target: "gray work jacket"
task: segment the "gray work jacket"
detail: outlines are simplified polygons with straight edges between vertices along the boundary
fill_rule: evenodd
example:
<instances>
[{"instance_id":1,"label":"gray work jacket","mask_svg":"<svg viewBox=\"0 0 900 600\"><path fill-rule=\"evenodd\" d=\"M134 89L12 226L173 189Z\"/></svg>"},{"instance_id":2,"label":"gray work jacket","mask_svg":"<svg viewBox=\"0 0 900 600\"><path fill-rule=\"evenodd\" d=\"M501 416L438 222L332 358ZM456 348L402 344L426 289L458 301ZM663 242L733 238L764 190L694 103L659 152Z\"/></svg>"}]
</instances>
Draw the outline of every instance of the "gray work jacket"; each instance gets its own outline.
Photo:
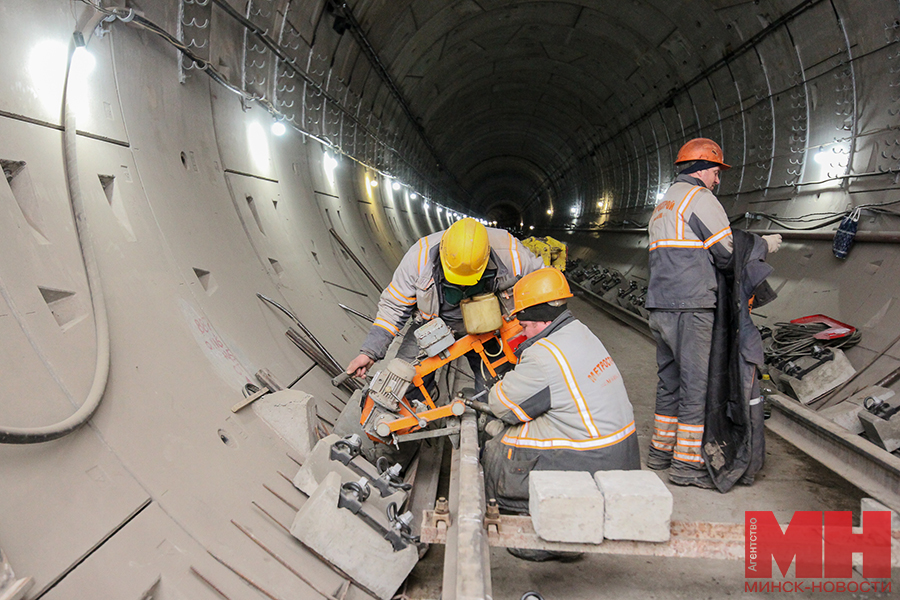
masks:
<instances>
[{"instance_id":1,"label":"gray work jacket","mask_svg":"<svg viewBox=\"0 0 900 600\"><path fill-rule=\"evenodd\" d=\"M567 310L542 333L523 344L520 362L490 390L489 404L496 417L514 426L507 428L501 440L504 445L531 450L563 450L588 451L608 448L622 442L635 432L633 411L619 370L600 340Z\"/></svg>"},{"instance_id":2,"label":"gray work jacket","mask_svg":"<svg viewBox=\"0 0 900 600\"><path fill-rule=\"evenodd\" d=\"M409 249L394 272L392 280L380 297L375 321L361 348L361 352L377 360L383 358L393 338L399 333L415 308L426 321L440 315L440 298L434 280L434 271L440 263L439 248L444 231L439 231L422 238ZM497 292L509 289L523 276L544 267L544 263L506 230L487 228L488 238L491 248L491 256L487 269L496 269L496 274L488 291Z\"/></svg>"},{"instance_id":3,"label":"gray work jacket","mask_svg":"<svg viewBox=\"0 0 900 600\"><path fill-rule=\"evenodd\" d=\"M731 256L733 240L728 216L716 197L697 179L688 175L679 175L652 214L649 225L650 276L645 308L668 310L693 310L714 308L716 304L716 266L723 267Z\"/></svg>"}]
</instances>

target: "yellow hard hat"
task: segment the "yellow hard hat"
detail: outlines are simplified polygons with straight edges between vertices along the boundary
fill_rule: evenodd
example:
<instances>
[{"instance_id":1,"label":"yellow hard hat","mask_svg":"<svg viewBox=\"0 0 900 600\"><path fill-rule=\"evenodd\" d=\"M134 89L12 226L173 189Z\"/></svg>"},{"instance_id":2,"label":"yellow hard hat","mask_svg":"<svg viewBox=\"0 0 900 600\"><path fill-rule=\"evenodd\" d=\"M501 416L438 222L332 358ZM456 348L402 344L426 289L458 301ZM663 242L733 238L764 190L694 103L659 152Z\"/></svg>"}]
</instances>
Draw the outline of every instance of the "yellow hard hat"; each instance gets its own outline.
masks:
<instances>
[{"instance_id":1,"label":"yellow hard hat","mask_svg":"<svg viewBox=\"0 0 900 600\"><path fill-rule=\"evenodd\" d=\"M465 286L473 285L479 281L487 266L490 255L490 245L486 228L479 222L470 218L465 218L454 223L443 234L440 244L440 258L446 280L451 284Z\"/></svg>"},{"instance_id":2,"label":"yellow hard hat","mask_svg":"<svg viewBox=\"0 0 900 600\"><path fill-rule=\"evenodd\" d=\"M721 147L715 141L705 138L696 138L689 141L682 146L675 161L675 164L691 161L700 160L711 162L719 165L722 170L726 170L732 168L724 162L724 154Z\"/></svg>"},{"instance_id":3,"label":"yellow hard hat","mask_svg":"<svg viewBox=\"0 0 900 600\"><path fill-rule=\"evenodd\" d=\"M513 315L525 309L536 305L565 299L573 296L565 276L557 268L547 267L527 274L517 282L513 290L514 306Z\"/></svg>"}]
</instances>

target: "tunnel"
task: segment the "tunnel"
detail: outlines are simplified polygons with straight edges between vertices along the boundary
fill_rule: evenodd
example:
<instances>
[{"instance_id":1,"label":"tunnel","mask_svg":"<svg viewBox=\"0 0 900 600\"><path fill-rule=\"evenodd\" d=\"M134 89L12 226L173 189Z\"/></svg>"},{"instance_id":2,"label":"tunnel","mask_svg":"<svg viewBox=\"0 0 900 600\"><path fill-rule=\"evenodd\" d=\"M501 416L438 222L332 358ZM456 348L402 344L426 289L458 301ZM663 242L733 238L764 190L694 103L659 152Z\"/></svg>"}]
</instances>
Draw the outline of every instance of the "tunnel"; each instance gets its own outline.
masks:
<instances>
[{"instance_id":1,"label":"tunnel","mask_svg":"<svg viewBox=\"0 0 900 600\"><path fill-rule=\"evenodd\" d=\"M744 561L704 557L712 541L691 556L593 554L573 564L524 564L495 547L477 569L488 584L472 596L449 587L444 546L435 543L396 592L380 595L294 538L290 524L309 497L291 483L305 459L296 451L333 432L355 389L331 382L357 354L396 266L419 240L468 217L514 236L558 239L568 248L569 272L612 268L637 290L648 285L648 220L675 177L675 156L686 141L700 137L718 141L730 167L714 191L735 229L784 236L769 282L779 298L753 315L757 326L772 328L802 316L823 314L861 333L845 357L854 373L841 398L879 384L888 401L900 361L900 212L900 4L885 0L254 0L0 0L0 167L0 336L2 340L0 427L0 598L232 599L245 598L519 598L530 591L551 598L722 597L746 592ZM773 409L766 466L758 483L723 495L706 490L676 490L674 520L743 526L746 511L770 511L784 524L798 511L849 511L859 524L861 499L900 511L900 458L795 401ZM655 347L644 322L573 281L573 311L603 340L623 372L645 459L656 391ZM415 519L445 490L452 444L446 443L415 475L432 485ZM842 259L835 256L835 231L851 221L857 232ZM283 401L246 399L265 388L287 391ZM296 419L305 410L314 423L298 434ZM328 534L354 546L354 529ZM471 565L461 558L454 568L462 579Z\"/></svg>"}]
</instances>

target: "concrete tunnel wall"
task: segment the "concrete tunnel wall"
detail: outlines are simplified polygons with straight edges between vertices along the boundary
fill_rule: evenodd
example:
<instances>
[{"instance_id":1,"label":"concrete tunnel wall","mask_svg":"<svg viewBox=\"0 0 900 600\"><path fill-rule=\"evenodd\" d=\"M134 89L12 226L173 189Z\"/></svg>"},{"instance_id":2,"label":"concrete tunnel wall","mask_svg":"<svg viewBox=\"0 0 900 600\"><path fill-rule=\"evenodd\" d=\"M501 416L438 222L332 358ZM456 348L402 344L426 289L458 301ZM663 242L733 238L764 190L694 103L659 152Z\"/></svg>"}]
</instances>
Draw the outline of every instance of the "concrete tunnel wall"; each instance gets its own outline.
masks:
<instances>
[{"instance_id":1,"label":"concrete tunnel wall","mask_svg":"<svg viewBox=\"0 0 900 600\"><path fill-rule=\"evenodd\" d=\"M446 214L396 191L377 172L290 128L283 138L268 133L272 118L261 104L246 101L196 70L179 73L179 53L152 35L118 23L88 44L97 61L78 114L78 160L91 240L96 250L110 318L112 353L110 377L103 403L89 426L66 438L40 446L0 446L0 543L18 572L36 577L38 590L47 587L126 522L127 526L44 597L77 597L102 580L110 597L138 597L166 576L158 596L204 597L210 590L187 572L188 565L213 573L232 598L245 597L247 589L206 554L207 550L254 573L286 597L298 585L262 556L247 551L248 541L228 523L232 519L264 531L272 524L250 504L258 501L288 524L291 511L268 496L261 486L289 486L277 473L293 473L288 447L252 408L232 416L243 383L264 367L286 384L311 363L284 335L288 320L255 298L258 291L288 306L342 363L354 357L369 325L338 307L339 302L373 316L379 293L327 232L333 227L383 285L403 253L419 236L448 226ZM2 6L0 80L10 82L0 95L0 160L8 174L0 183L0 330L3 382L0 425L43 425L70 415L91 385L96 346L90 300L68 203L61 128L62 65L81 4L43 0ZM827 242L791 241L772 260L780 299L762 318L769 323L819 311L863 327L863 344L851 357L858 366L893 339L898 329L898 252L892 244L857 244L847 262L835 263ZM646 240L640 235L572 233L575 254L646 278ZM296 388L315 396L321 415L332 420L340 402L323 371L314 368ZM422 171L415 141L408 143L407 181L440 196L440 176ZM243 31L220 21L210 37L222 57L240 56ZM622 215L640 218L653 185L626 190L624 177L612 186L623 194ZM155 20L176 29L179 2L144 7ZM771 204L800 214L818 202L786 195ZM897 37L873 13L855 32ZM305 568L337 587L340 579L306 552ZM888 158L887 184L870 192L871 201L896 197ZM608 159L604 177L642 169L644 154L620 170ZM602 187L577 187L589 163L569 174L572 193L601 191ZM382 111L390 97L376 91L359 113ZM864 380L874 379L900 364L892 355ZM360 159L377 164L378 152L354 145ZM842 206L849 194L843 189L828 200L828 206ZM326 154L338 160L331 180L324 164ZM677 143L670 141L653 147L663 157ZM875 94L887 111L889 85ZM325 135L330 125L326 114L314 134ZM113 579L103 573L119 568L130 576ZM452 181L442 199L455 207ZM385 122L402 115L395 110L380 112ZM312 23L322 7L316 4L305 17ZM329 69L324 55L313 68ZM281 542L283 553L301 552ZM537 225L544 205L532 211Z\"/></svg>"},{"instance_id":2,"label":"concrete tunnel wall","mask_svg":"<svg viewBox=\"0 0 900 600\"><path fill-rule=\"evenodd\" d=\"M176 51L133 29L116 27L116 32L89 43L97 62L84 111L79 111L77 153L91 242L96 250L109 315L112 359L106 394L90 425L63 439L41 445L0 447L0 543L18 573L35 577L37 591L51 583L136 512L136 531L92 559L101 571L146 552L166 552L214 567L195 540L227 557L241 557L241 534L228 522L258 520L250 501L260 497L261 480L277 488L279 470L292 477L296 469L286 444L250 408L233 415L229 408L242 398L240 389L265 367L285 386L312 362L284 336L291 321L256 298L257 291L290 308L342 364L354 357L370 324L338 308L338 302L373 316L379 293L329 234L332 227L385 286L402 254L418 237L447 226L448 218L392 189L389 181L348 158L338 156L331 180L323 166L326 147L291 130L280 139L269 134L270 115L201 75L178 82ZM68 202L61 130L61 80L35 84L34 46L45 43L43 61L64 61L73 26L69 3L47 1L18 6L14 18L1 18L4 80L26 82L2 98L0 159L12 175L0 181L0 271L3 386L0 425L23 427L51 424L71 414L90 389L97 347L89 293ZM317 367L295 387L316 397L320 415L333 422L345 397ZM148 566L107 584L109 597L139 597L134 590L149 589L158 573ZM95 572L82 566L46 597L85 597ZM270 589L296 593L296 586L260 558L250 561ZM203 597L210 592L180 564L173 585L188 597ZM230 582L235 599L246 593L238 580ZM165 538L178 549L154 548Z\"/></svg>"}]
</instances>

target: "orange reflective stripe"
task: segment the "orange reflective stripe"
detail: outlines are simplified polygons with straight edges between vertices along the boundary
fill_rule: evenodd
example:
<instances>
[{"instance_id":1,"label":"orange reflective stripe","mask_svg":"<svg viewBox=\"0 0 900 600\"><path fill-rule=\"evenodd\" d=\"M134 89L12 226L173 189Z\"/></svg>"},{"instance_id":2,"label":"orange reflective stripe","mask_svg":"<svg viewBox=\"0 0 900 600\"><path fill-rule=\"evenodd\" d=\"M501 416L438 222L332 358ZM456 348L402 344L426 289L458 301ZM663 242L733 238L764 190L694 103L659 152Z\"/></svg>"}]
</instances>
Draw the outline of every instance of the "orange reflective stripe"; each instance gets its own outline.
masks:
<instances>
[{"instance_id":1,"label":"orange reflective stripe","mask_svg":"<svg viewBox=\"0 0 900 600\"><path fill-rule=\"evenodd\" d=\"M591 439L576 440L561 438L550 438L544 439L530 438L526 436L527 428L523 428L523 430L518 436L506 435L501 440L504 444L518 447L540 449L556 449L589 450L597 449L617 444L635 433L635 425L633 421L624 427L610 434Z\"/></svg>"},{"instance_id":2,"label":"orange reflective stripe","mask_svg":"<svg viewBox=\"0 0 900 600\"><path fill-rule=\"evenodd\" d=\"M674 459L686 462L703 463L703 459L699 455L695 455L680 453L676 451L672 454Z\"/></svg>"},{"instance_id":3,"label":"orange reflective stripe","mask_svg":"<svg viewBox=\"0 0 900 600\"><path fill-rule=\"evenodd\" d=\"M693 440L681 438L677 438L677 445L682 446L689 447L693 447L700 448L702 444L702 440Z\"/></svg>"},{"instance_id":4,"label":"orange reflective stripe","mask_svg":"<svg viewBox=\"0 0 900 600\"><path fill-rule=\"evenodd\" d=\"M514 269L514 274L517 276L521 274L521 270L520 257L518 252L518 248L515 240L512 235L508 233L510 248L510 254L512 261Z\"/></svg>"},{"instance_id":5,"label":"orange reflective stripe","mask_svg":"<svg viewBox=\"0 0 900 600\"><path fill-rule=\"evenodd\" d=\"M419 241L419 247L418 264L417 262L418 270L418 274L420 274L426 266L428 255L428 242L427 238L421 238Z\"/></svg>"},{"instance_id":6,"label":"orange reflective stripe","mask_svg":"<svg viewBox=\"0 0 900 600\"><path fill-rule=\"evenodd\" d=\"M592 438L598 438L599 432L593 422L592 417L582 393L573 374L570 366L564 355L557 346L545 338L536 343L549 351L556 361L562 372L564 379L577 408L582 421L588 434Z\"/></svg>"},{"instance_id":7,"label":"orange reflective stripe","mask_svg":"<svg viewBox=\"0 0 900 600\"><path fill-rule=\"evenodd\" d=\"M684 227L685 223L684 218L684 213L690 203L699 191L706 188L698 186L693 186L689 192L681 202L677 210L678 218L676 221L676 238L680 240L684 240Z\"/></svg>"},{"instance_id":8,"label":"orange reflective stripe","mask_svg":"<svg viewBox=\"0 0 900 600\"><path fill-rule=\"evenodd\" d=\"M727 227L722 230L711 236L704 242L704 248L709 248L717 243L726 237L732 234L731 227Z\"/></svg>"},{"instance_id":9,"label":"orange reflective stripe","mask_svg":"<svg viewBox=\"0 0 900 600\"><path fill-rule=\"evenodd\" d=\"M678 418L673 416L667 416L656 414L654 415L655 420L665 423L673 423L678 424Z\"/></svg>"},{"instance_id":10,"label":"orange reflective stripe","mask_svg":"<svg viewBox=\"0 0 900 600\"><path fill-rule=\"evenodd\" d=\"M518 405L510 400L503 391L502 386L502 380L497 386L497 396L501 403L508 408L522 421L529 421L533 419Z\"/></svg>"},{"instance_id":11,"label":"orange reflective stripe","mask_svg":"<svg viewBox=\"0 0 900 600\"><path fill-rule=\"evenodd\" d=\"M663 437L676 437L676 432L673 430L669 430L657 428L654 428L655 433Z\"/></svg>"},{"instance_id":12,"label":"orange reflective stripe","mask_svg":"<svg viewBox=\"0 0 900 600\"><path fill-rule=\"evenodd\" d=\"M695 425L691 425L683 423L679 423L679 430L681 431L694 432L698 432L702 433L704 430L704 424Z\"/></svg>"},{"instance_id":13,"label":"orange reflective stripe","mask_svg":"<svg viewBox=\"0 0 900 600\"><path fill-rule=\"evenodd\" d=\"M380 327L391 333L392 336L396 336L400 331L394 326L387 321L381 318L377 318L374 322L373 325Z\"/></svg>"},{"instance_id":14,"label":"orange reflective stripe","mask_svg":"<svg viewBox=\"0 0 900 600\"><path fill-rule=\"evenodd\" d=\"M651 445L656 448L662 450L667 451L671 451L674 447L674 443L668 443L653 439L651 441Z\"/></svg>"},{"instance_id":15,"label":"orange reflective stripe","mask_svg":"<svg viewBox=\"0 0 900 600\"><path fill-rule=\"evenodd\" d=\"M392 282L387 289L390 294L400 303L406 305L411 305L415 303L415 299L407 297L399 293L399 292Z\"/></svg>"},{"instance_id":16,"label":"orange reflective stripe","mask_svg":"<svg viewBox=\"0 0 900 600\"><path fill-rule=\"evenodd\" d=\"M659 240L649 245L649 251L652 251L661 247L665 247L669 248L673 247L680 248L693 248L704 249L704 242L698 240L694 241L690 240Z\"/></svg>"}]
</instances>

